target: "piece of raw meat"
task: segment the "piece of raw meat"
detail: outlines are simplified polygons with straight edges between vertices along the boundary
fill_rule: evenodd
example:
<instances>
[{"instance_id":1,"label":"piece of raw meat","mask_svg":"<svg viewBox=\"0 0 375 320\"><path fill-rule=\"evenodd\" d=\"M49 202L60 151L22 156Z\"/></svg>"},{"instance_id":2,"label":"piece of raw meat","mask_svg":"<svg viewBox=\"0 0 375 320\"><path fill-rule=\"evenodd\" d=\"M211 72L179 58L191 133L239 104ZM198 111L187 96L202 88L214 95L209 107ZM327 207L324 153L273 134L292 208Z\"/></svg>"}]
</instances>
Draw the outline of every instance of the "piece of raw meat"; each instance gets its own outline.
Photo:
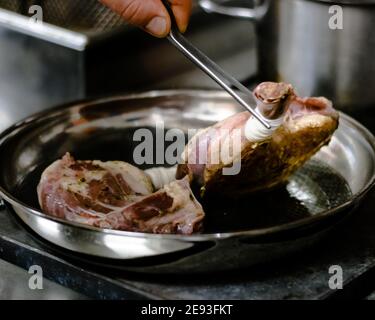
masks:
<instances>
[{"instance_id":1,"label":"piece of raw meat","mask_svg":"<svg viewBox=\"0 0 375 320\"><path fill-rule=\"evenodd\" d=\"M190 188L189 179L186 177L182 179L174 181L166 185L161 189L151 195L140 198L135 202L118 211L111 212L103 219L97 221L94 225L103 228L112 228L116 229L136 231L140 232L190 234L201 231L202 227L202 221L204 217L204 212L201 205L196 200Z\"/></svg>"},{"instance_id":2,"label":"piece of raw meat","mask_svg":"<svg viewBox=\"0 0 375 320\"><path fill-rule=\"evenodd\" d=\"M297 169L301 166L323 146L328 144L338 125L339 114L334 110L330 101L323 97L315 98L299 98L290 84L266 82L261 84L255 89L254 96L257 100L257 109L263 116L269 120L272 126L271 130L266 129L247 112L239 113L197 133L189 142L184 151L182 162L178 167L176 177L189 176L191 183L199 187L202 195L220 195L237 198L255 191L266 190L278 185L283 182ZM223 174L223 169L232 168L235 164L241 169L237 174ZM223 152L224 146L228 146L227 151Z\"/></svg>"},{"instance_id":3,"label":"piece of raw meat","mask_svg":"<svg viewBox=\"0 0 375 320\"><path fill-rule=\"evenodd\" d=\"M188 178L173 182L153 194L153 187L149 177L141 170L127 163L116 161L105 162L97 161L77 161L67 153L62 159L54 162L43 173L38 188L38 197L41 208L47 214L72 221L99 227L131 231L161 233L176 233L189 234L200 230L204 213L202 208L193 195L190 188Z\"/></svg>"}]
</instances>

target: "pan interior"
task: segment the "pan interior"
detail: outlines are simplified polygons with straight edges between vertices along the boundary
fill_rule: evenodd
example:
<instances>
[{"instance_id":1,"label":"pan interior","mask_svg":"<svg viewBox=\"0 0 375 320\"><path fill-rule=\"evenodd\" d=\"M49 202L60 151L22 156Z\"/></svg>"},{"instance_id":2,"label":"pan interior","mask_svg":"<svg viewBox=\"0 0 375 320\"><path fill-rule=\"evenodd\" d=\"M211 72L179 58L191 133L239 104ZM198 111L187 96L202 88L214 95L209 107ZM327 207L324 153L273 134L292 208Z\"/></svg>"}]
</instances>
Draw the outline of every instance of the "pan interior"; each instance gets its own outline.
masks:
<instances>
[{"instance_id":1,"label":"pan interior","mask_svg":"<svg viewBox=\"0 0 375 320\"><path fill-rule=\"evenodd\" d=\"M139 129L149 129L154 138L160 133L155 128L156 121L163 119L165 126L163 134L170 128L179 129L186 133L189 128L204 128L241 110L233 102L229 96L197 91L190 93L179 92L173 95L163 92L159 94L152 93L145 97L117 98L74 105L52 112L25 123L6 136L0 144L0 165L3 169L3 174L0 178L0 185L10 194L24 204L39 209L36 190L41 174L46 167L69 151L76 159L87 160L120 160L134 164L133 151L141 142L134 141L134 133ZM371 145L356 126L344 118L329 146L325 147L293 175L286 184L276 189L234 201L219 199L202 201L206 214L204 233L222 233L271 227L319 215L344 203L367 185L374 175L374 151ZM152 142L155 150L169 147L174 141L160 143L156 137ZM137 166L144 169L155 165ZM363 170L358 172L359 164Z\"/></svg>"},{"instance_id":2,"label":"pan interior","mask_svg":"<svg viewBox=\"0 0 375 320\"><path fill-rule=\"evenodd\" d=\"M351 194L350 188L344 178L327 165L318 160L310 160L292 176L286 184L270 191L248 196L242 199L234 201L224 199L219 201L215 199L199 200L202 204L206 213L204 229L206 233L223 233L271 227L319 214L344 202L350 198ZM111 160L120 160L135 164L132 157L134 148L140 143L134 143L133 136L135 131L141 128L125 128L124 130L110 129L88 136L80 142L72 143L70 151L75 158L85 160L99 159L104 161ZM32 207L40 210L36 190L42 172L51 163L43 163L27 175L25 179L15 186L13 193L18 199ZM150 131L155 135L155 128L149 127ZM142 165L141 169L146 169L150 165ZM165 144L165 149L171 144Z\"/></svg>"}]
</instances>

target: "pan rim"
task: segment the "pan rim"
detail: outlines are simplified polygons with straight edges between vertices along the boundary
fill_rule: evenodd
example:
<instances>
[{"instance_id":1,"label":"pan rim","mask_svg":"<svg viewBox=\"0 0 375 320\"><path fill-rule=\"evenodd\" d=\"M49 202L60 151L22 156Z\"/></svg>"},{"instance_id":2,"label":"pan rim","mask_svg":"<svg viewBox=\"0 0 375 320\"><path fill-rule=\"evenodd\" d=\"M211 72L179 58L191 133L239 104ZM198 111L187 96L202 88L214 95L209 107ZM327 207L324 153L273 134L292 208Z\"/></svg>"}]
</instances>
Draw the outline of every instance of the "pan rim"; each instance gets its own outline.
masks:
<instances>
[{"instance_id":1,"label":"pan rim","mask_svg":"<svg viewBox=\"0 0 375 320\"><path fill-rule=\"evenodd\" d=\"M375 184L375 171L372 176L363 188L344 202L335 207L313 216L305 218L299 220L265 228L237 231L233 232L211 233L205 233L188 235L172 234L156 234L98 228L50 216L20 201L6 190L0 184L0 196L13 206L18 207L26 211L27 213L49 221L89 232L99 233L109 235L129 237L197 242L241 237L254 238L264 236L269 236L307 226L314 224L334 215L339 212L352 206L367 194ZM94 104L107 103L112 101L138 99L143 98L152 98L166 96L189 96L209 98L211 96L226 98L230 96L224 92L216 90L188 89L177 89L173 90L155 90L151 91L106 97L87 99L65 103L29 116L11 126L0 134L0 146L18 131L27 125L48 118L73 107L86 106ZM340 118L352 125L360 132L375 153L375 137L371 132L355 119L340 111Z\"/></svg>"}]
</instances>

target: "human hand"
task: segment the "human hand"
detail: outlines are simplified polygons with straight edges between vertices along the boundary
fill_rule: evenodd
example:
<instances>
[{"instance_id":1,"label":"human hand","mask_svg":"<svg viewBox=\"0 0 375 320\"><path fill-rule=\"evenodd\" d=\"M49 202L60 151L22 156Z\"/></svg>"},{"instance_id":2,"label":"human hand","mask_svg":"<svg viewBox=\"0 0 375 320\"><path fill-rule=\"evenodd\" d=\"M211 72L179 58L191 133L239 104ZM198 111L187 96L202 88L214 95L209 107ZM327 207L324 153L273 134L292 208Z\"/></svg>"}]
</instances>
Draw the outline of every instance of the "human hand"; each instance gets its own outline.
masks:
<instances>
[{"instance_id":1,"label":"human hand","mask_svg":"<svg viewBox=\"0 0 375 320\"><path fill-rule=\"evenodd\" d=\"M127 21L131 24L139 27L151 34L157 37L164 37L169 33L171 26L171 20L167 10L161 0L99 0L104 4L122 16ZM178 27L181 32L185 32L190 18L192 7L192 0L168 0L176 20Z\"/></svg>"}]
</instances>

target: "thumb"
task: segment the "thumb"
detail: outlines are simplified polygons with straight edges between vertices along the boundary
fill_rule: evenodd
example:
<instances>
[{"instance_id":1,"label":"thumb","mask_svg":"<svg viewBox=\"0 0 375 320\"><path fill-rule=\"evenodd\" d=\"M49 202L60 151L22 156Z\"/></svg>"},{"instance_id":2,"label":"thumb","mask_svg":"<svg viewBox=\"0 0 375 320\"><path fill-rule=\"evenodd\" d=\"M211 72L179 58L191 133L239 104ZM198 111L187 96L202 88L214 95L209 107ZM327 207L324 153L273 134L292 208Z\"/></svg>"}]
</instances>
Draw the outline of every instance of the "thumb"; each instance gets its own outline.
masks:
<instances>
[{"instance_id":1,"label":"thumb","mask_svg":"<svg viewBox=\"0 0 375 320\"><path fill-rule=\"evenodd\" d=\"M160 0L99 0L105 5L119 14L127 21L131 24L139 27L157 37L165 37L168 33L170 29L171 23L169 15L166 9Z\"/></svg>"}]
</instances>

